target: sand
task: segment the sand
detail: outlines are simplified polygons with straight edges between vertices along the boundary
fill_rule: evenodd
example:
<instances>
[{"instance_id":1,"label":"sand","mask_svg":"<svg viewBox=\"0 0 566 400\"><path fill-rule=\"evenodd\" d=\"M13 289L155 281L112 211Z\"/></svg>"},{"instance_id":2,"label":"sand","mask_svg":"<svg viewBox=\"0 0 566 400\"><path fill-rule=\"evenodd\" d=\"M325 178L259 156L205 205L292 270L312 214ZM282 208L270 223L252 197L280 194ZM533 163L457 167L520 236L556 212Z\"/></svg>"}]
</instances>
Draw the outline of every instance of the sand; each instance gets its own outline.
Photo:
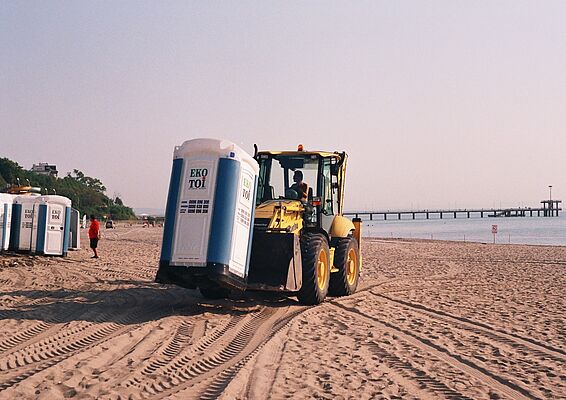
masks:
<instances>
[{"instance_id":1,"label":"sand","mask_svg":"<svg viewBox=\"0 0 566 400\"><path fill-rule=\"evenodd\" d=\"M295 298L257 293L233 294L229 300L206 301L195 291L154 283L162 229L120 225L117 229L104 231L99 260L92 260L87 249L71 252L67 258L0 255L0 399L141 399L145 398L202 399L431 399L566 398L566 247L476 244L432 241L365 240L363 250L364 264L359 292L346 298L330 298L317 307L302 307Z\"/></svg>"}]
</instances>

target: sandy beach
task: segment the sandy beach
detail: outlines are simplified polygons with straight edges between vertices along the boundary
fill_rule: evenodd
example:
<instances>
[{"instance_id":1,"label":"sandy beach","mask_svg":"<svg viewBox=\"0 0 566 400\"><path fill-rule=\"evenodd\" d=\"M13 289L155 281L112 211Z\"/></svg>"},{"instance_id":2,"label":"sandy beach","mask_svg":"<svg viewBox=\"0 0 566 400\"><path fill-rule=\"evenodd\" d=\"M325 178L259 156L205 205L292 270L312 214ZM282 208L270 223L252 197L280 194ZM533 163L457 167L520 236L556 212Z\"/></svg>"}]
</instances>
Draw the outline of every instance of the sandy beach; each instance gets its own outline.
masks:
<instances>
[{"instance_id":1,"label":"sandy beach","mask_svg":"<svg viewBox=\"0 0 566 400\"><path fill-rule=\"evenodd\" d=\"M448 398L491 399L566 398L566 247L501 245L431 241L366 239L363 244L363 266L361 283L357 293L345 298L329 298L317 307L304 307L291 297L261 293L234 293L229 300L206 301L195 291L153 283L158 262L162 229L120 225L115 230L104 230L100 248L101 259L94 261L88 248L69 253L67 258L0 255L0 399L159 399L163 398L192 399L427 399Z\"/></svg>"}]
</instances>

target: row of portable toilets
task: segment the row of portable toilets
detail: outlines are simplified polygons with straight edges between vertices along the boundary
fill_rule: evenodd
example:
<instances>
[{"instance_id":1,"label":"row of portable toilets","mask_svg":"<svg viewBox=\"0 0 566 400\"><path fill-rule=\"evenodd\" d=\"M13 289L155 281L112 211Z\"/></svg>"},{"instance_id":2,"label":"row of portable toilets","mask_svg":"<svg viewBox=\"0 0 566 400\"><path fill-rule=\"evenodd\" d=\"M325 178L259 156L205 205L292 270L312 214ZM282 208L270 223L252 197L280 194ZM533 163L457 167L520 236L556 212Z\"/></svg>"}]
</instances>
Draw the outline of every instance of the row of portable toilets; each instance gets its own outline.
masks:
<instances>
[{"instance_id":1,"label":"row of portable toilets","mask_svg":"<svg viewBox=\"0 0 566 400\"><path fill-rule=\"evenodd\" d=\"M11 251L41 255L66 256L69 249L80 249L80 223L79 212L72 208L71 200L63 196L53 195L15 195L0 193L0 236L1 240L0 251Z\"/></svg>"}]
</instances>

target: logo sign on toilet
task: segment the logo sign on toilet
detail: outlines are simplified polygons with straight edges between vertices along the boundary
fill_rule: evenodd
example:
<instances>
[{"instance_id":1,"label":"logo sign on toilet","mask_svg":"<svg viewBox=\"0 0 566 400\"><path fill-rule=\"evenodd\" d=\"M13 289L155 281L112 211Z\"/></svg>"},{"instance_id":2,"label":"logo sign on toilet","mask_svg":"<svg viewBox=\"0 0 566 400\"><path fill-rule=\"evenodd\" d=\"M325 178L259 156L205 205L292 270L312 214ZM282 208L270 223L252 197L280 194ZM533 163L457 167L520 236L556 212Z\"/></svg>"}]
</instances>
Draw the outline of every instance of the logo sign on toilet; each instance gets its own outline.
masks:
<instances>
[{"instance_id":1,"label":"logo sign on toilet","mask_svg":"<svg viewBox=\"0 0 566 400\"><path fill-rule=\"evenodd\" d=\"M206 178L208 174L208 168L191 168L190 170L188 184L188 189L191 190L206 189Z\"/></svg>"},{"instance_id":2,"label":"logo sign on toilet","mask_svg":"<svg viewBox=\"0 0 566 400\"><path fill-rule=\"evenodd\" d=\"M248 178L244 177L243 176L242 191L242 196L244 199L249 200L251 195L251 188L252 184L250 180Z\"/></svg>"},{"instance_id":3,"label":"logo sign on toilet","mask_svg":"<svg viewBox=\"0 0 566 400\"><path fill-rule=\"evenodd\" d=\"M52 209L51 212L51 220L55 220L60 221L61 219L61 210L57 209Z\"/></svg>"}]
</instances>

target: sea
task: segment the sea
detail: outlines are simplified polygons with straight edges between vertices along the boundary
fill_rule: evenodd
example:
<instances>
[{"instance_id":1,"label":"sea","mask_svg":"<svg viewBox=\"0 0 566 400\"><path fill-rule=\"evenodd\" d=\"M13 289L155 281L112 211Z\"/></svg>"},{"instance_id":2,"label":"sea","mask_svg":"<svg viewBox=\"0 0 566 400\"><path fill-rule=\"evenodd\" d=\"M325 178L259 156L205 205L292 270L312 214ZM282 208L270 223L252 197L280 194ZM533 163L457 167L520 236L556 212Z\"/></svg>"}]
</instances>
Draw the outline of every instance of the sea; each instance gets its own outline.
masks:
<instances>
[{"instance_id":1,"label":"sea","mask_svg":"<svg viewBox=\"0 0 566 400\"><path fill-rule=\"evenodd\" d=\"M402 216L408 219L396 220L391 217L387 220L376 220L370 221L364 216L363 236L378 238L402 238L459 241L489 243L508 244L557 245L566 246L566 212L557 217L486 217L482 218L476 217L469 218L459 217L455 219L445 214L443 219L420 219L412 220L408 215ZM493 225L497 225L497 233L493 234Z\"/></svg>"}]
</instances>

